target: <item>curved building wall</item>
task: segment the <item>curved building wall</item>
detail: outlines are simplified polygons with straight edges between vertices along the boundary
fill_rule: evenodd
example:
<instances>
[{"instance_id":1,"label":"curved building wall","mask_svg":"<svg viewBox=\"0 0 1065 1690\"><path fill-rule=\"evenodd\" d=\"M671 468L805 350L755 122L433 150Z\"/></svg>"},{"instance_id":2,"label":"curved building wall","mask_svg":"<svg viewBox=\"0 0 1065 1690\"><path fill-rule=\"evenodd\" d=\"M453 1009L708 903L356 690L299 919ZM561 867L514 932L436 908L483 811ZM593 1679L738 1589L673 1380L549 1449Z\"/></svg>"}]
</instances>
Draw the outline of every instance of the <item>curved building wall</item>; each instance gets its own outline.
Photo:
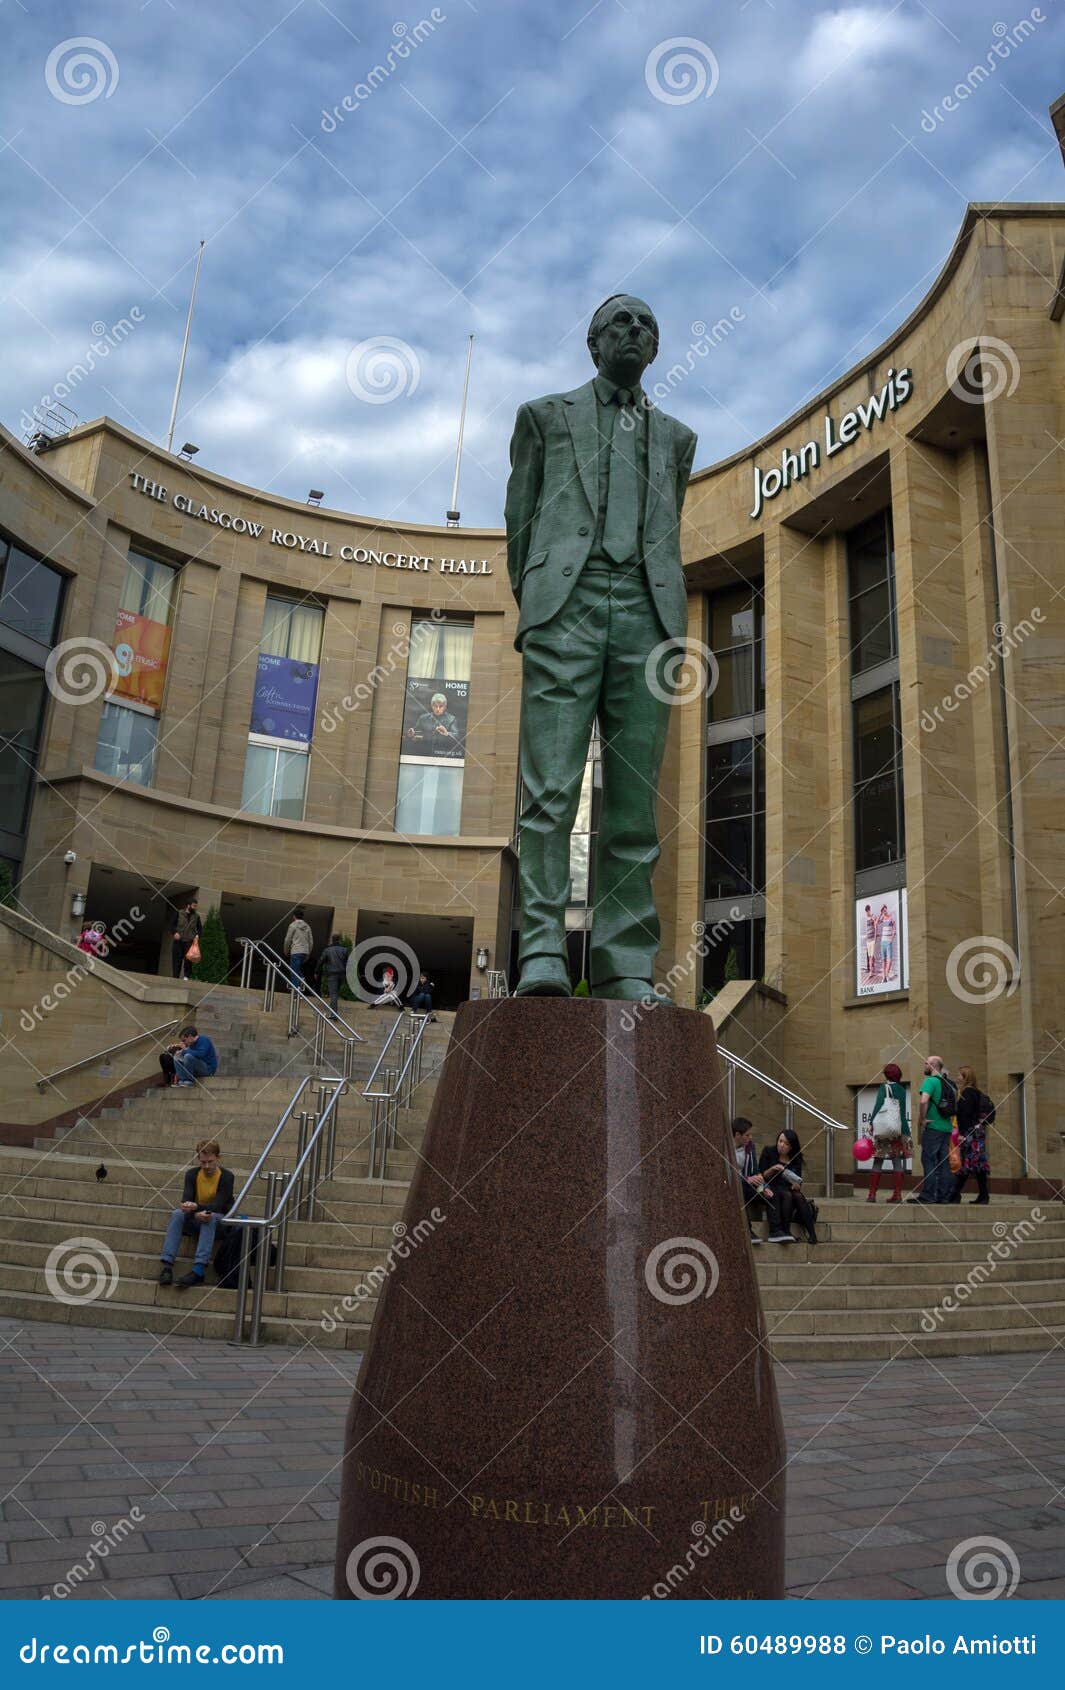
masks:
<instances>
[{"instance_id":1,"label":"curved building wall","mask_svg":"<svg viewBox=\"0 0 1065 1690\"><path fill-rule=\"evenodd\" d=\"M664 930L659 972L682 1004L738 975L763 980L776 1008L743 1037L748 1055L843 1120L854 1119L883 1062L897 1059L916 1088L926 1053L973 1064L1001 1106L996 1175L1062 1174L1062 833L1061 658L1065 648L1061 565L1064 209L1059 206L972 207L932 291L881 347L753 446L692 478L682 526L695 681L673 714L659 809L663 854L656 882ZM476 952L506 969L512 948L512 888L520 671L501 531L399 526L279 499L182 462L107 420L85 426L36 457L4 438L0 527L69 577L57 639L115 642L131 551L178 568L151 784L116 779L96 768L105 700L50 699L20 887L27 908L66 934L76 891L102 897L106 870L127 900L141 882L168 900L190 892L223 905L232 937L304 901L318 922L360 938L391 933L449 970L453 998L484 987ZM248 815L242 807L268 597L321 605L318 689L300 818ZM402 750L408 750L411 623L433 617L472 627L465 686L447 704L464 710L461 792L446 837L396 829ZM665 408L683 416L685 370L654 371ZM964 372L978 343L991 359L992 386L981 393ZM877 970L863 978L865 903L876 921ZM990 987L965 971L981 954L990 957ZM165 967L166 933L153 936Z\"/></svg>"}]
</instances>

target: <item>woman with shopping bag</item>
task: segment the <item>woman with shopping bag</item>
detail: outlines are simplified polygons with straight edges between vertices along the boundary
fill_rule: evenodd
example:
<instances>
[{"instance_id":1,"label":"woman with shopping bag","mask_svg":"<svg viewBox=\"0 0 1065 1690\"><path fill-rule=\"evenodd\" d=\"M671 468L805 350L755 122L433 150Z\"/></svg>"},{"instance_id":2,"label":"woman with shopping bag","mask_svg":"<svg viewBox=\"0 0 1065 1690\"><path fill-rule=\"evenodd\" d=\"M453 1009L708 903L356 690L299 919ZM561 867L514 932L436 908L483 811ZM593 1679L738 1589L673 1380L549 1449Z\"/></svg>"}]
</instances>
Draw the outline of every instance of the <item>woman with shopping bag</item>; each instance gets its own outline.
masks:
<instances>
[{"instance_id":1,"label":"woman with shopping bag","mask_svg":"<svg viewBox=\"0 0 1065 1690\"><path fill-rule=\"evenodd\" d=\"M912 1155L912 1144L907 1113L907 1099L900 1066L889 1062L883 1069L884 1080L879 1086L870 1119L869 1129L875 1148L867 1202L875 1203L884 1162L891 1161L895 1186L889 1203L901 1203L906 1159Z\"/></svg>"}]
</instances>

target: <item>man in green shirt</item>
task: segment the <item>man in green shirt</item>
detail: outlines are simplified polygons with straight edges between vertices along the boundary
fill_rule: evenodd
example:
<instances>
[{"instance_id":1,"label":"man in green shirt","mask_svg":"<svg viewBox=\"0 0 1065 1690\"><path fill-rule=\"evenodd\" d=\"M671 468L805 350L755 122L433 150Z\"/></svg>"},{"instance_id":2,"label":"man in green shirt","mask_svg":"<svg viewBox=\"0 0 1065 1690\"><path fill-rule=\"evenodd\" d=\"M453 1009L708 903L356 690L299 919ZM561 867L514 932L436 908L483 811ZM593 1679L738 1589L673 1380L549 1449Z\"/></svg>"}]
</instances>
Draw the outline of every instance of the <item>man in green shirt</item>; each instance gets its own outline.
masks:
<instances>
[{"instance_id":1,"label":"man in green shirt","mask_svg":"<svg viewBox=\"0 0 1065 1690\"><path fill-rule=\"evenodd\" d=\"M938 1056L929 1056L924 1063L924 1077L920 1090L921 1153L923 1177L919 1193L906 1201L926 1204L947 1203L954 1187L949 1164L949 1152L953 1122L952 1116L940 1107L944 1097L944 1064Z\"/></svg>"}]
</instances>

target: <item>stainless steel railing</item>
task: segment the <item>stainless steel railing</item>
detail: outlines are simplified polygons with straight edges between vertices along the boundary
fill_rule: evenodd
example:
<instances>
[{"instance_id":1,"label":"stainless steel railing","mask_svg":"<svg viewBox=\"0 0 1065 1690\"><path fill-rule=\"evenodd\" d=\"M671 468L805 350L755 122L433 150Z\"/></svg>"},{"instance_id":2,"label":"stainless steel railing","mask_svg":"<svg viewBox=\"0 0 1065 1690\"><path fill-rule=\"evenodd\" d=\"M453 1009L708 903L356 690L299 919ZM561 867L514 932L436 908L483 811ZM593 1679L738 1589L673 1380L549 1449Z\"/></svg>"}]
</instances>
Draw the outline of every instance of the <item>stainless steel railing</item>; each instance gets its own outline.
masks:
<instances>
[{"instance_id":1,"label":"stainless steel railing","mask_svg":"<svg viewBox=\"0 0 1065 1690\"><path fill-rule=\"evenodd\" d=\"M363 1092L371 1107L369 1163L369 1178L387 1178L387 1153L395 1146L399 1107L409 1108L414 1091L421 1080L423 1041L430 1019L429 1014L403 1010L397 1017L386 1039Z\"/></svg>"},{"instance_id":2,"label":"stainless steel railing","mask_svg":"<svg viewBox=\"0 0 1065 1690\"><path fill-rule=\"evenodd\" d=\"M35 1082L38 1092L42 1092L58 1079L79 1069L108 1058L146 1039L155 1038L170 1031L189 1015L187 1008L181 1015L153 1028L142 1031L125 1040L105 1048L54 1071Z\"/></svg>"},{"instance_id":3,"label":"stainless steel railing","mask_svg":"<svg viewBox=\"0 0 1065 1690\"><path fill-rule=\"evenodd\" d=\"M306 1008L313 1016L313 1028L311 1062L319 1068L324 1062L325 1041L328 1033L340 1040L343 1048L342 1066L344 1077L350 1079L353 1071L355 1046L366 1041L357 1031L326 1003L310 984L305 982L300 990L293 990L290 995L288 1018L288 1037L298 1035L302 1010ZM266 1013L272 1009L279 975L290 980L290 970L285 960L264 941L243 938L238 941L243 949L240 986L250 989L253 965L256 958L263 963L265 970L263 1009Z\"/></svg>"},{"instance_id":4,"label":"stainless steel railing","mask_svg":"<svg viewBox=\"0 0 1065 1690\"><path fill-rule=\"evenodd\" d=\"M506 973L501 970L486 970L486 991L489 999L504 998L508 996L508 985Z\"/></svg>"},{"instance_id":5,"label":"stainless steel railing","mask_svg":"<svg viewBox=\"0 0 1065 1690\"><path fill-rule=\"evenodd\" d=\"M263 1300L268 1276L272 1271L274 1293L283 1291L289 1219L315 1220L319 1184L333 1175L339 1098L350 1088L346 1075L318 1078L307 1076L300 1083L225 1220L225 1224L243 1228L232 1343L256 1346L262 1343ZM264 1163L294 1113L308 1086L318 1087L314 1110L299 1110L295 1164L290 1174L285 1169L264 1171ZM242 1216L236 1212L255 1182L260 1178L266 1181L265 1213L260 1217ZM257 1230L259 1243L253 1284L251 1278L252 1236ZM251 1284L251 1306L247 1337L244 1331ZM271 1243L276 1241L276 1256L272 1268L269 1260Z\"/></svg>"},{"instance_id":6,"label":"stainless steel railing","mask_svg":"<svg viewBox=\"0 0 1065 1690\"><path fill-rule=\"evenodd\" d=\"M825 1197L834 1197L835 1179L835 1131L841 1131L853 1136L853 1128L839 1122L750 1064L719 1045L718 1053L726 1065L725 1083L726 1109L730 1120L735 1116L736 1078L737 1072L770 1090L784 1101L784 1128L792 1129L795 1111L799 1110L820 1123L823 1129L828 1129L825 1140Z\"/></svg>"}]
</instances>

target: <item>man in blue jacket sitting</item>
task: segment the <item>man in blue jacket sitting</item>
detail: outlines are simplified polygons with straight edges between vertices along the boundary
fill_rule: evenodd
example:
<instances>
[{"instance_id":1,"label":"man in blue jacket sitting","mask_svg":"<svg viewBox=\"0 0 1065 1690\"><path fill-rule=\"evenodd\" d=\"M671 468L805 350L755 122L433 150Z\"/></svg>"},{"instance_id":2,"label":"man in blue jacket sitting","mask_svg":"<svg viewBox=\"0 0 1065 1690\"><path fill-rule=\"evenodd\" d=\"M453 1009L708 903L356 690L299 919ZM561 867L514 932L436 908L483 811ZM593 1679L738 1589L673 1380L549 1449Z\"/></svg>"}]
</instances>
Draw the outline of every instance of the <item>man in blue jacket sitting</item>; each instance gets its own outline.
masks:
<instances>
[{"instance_id":1,"label":"man in blue jacket sitting","mask_svg":"<svg viewBox=\"0 0 1065 1690\"><path fill-rule=\"evenodd\" d=\"M174 1066L178 1086L190 1086L200 1079L212 1076L217 1072L218 1062L217 1052L210 1038L198 1032L195 1026L188 1026L182 1030L180 1037L181 1049L174 1055Z\"/></svg>"}]
</instances>

